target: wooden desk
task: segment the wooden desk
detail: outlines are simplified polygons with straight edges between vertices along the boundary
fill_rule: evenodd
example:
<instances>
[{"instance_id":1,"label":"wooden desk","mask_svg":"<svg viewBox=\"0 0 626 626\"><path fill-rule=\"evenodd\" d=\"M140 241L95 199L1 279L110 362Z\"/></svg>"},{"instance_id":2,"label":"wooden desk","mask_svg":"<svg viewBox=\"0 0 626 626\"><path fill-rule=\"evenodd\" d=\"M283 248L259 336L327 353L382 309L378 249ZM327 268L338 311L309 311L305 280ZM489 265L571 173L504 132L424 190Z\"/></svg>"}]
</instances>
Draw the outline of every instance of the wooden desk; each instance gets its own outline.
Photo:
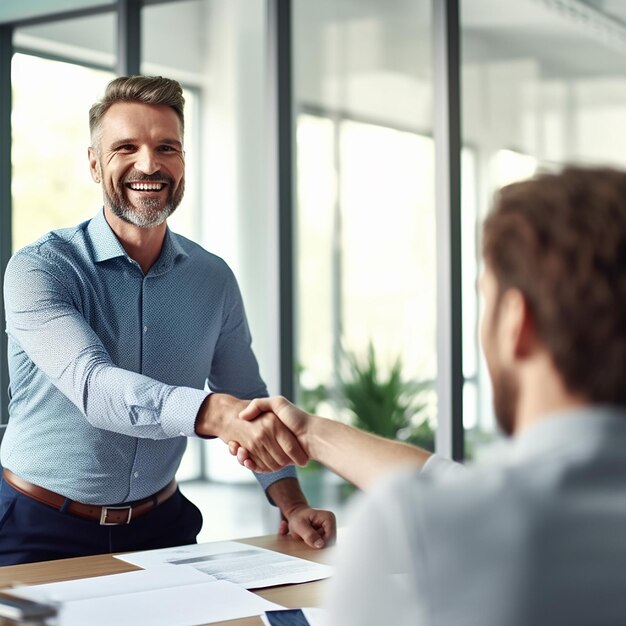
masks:
<instances>
[{"instance_id":1,"label":"wooden desk","mask_svg":"<svg viewBox=\"0 0 626 626\"><path fill-rule=\"evenodd\" d=\"M132 571L140 568L127 563L108 554L21 565L0 567L0 587L16 584L30 584L52 582ZM273 602L289 608L297 608L320 605L324 580L308 583L273 587L254 591L259 595ZM273 550L294 556L322 563L330 564L331 549L316 550L308 547L301 541L288 536L271 535L262 537L240 539L241 542ZM216 623L233 626L261 626L262 622L259 616Z\"/></svg>"}]
</instances>

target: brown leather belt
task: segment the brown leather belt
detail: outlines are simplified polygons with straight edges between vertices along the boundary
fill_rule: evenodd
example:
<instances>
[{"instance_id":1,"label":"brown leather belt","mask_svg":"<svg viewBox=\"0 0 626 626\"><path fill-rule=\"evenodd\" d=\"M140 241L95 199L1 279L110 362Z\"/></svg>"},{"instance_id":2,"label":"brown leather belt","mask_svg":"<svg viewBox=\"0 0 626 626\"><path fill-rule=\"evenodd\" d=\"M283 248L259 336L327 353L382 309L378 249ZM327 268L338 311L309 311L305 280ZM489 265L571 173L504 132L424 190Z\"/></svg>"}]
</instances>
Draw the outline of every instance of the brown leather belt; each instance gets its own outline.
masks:
<instances>
[{"instance_id":1,"label":"brown leather belt","mask_svg":"<svg viewBox=\"0 0 626 626\"><path fill-rule=\"evenodd\" d=\"M146 514L171 497L177 491L177 484L174 479L164 488L150 497L127 506L103 506L86 504L67 499L63 496L38 486L20 478L5 468L3 472L3 479L16 490L44 504L59 510L63 510L74 515L93 520L97 520L101 525L118 525L125 524ZM65 507L66 501L70 503Z\"/></svg>"}]
</instances>

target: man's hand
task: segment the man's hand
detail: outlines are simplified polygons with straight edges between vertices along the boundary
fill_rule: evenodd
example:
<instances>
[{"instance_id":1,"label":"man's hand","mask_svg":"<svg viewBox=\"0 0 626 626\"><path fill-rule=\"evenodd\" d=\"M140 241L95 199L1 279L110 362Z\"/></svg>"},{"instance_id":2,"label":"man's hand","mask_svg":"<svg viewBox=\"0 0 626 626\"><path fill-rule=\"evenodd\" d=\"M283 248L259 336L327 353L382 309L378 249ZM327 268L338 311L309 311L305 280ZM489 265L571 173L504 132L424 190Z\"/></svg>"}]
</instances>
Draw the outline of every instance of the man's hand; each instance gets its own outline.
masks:
<instances>
[{"instance_id":1,"label":"man's hand","mask_svg":"<svg viewBox=\"0 0 626 626\"><path fill-rule=\"evenodd\" d=\"M267 494L281 510L282 518L278 531L280 535L290 534L295 537L302 539L308 546L315 548L321 548L334 542L336 535L336 522L334 514L329 511L317 509L310 507L296 478L286 478L273 483L267 490Z\"/></svg>"},{"instance_id":2,"label":"man's hand","mask_svg":"<svg viewBox=\"0 0 626 626\"><path fill-rule=\"evenodd\" d=\"M308 546L316 548L322 548L334 542L336 535L336 519L334 514L330 511L312 508L306 504L297 508L290 513L288 518L282 518L278 532L281 535L291 534L292 536L302 539Z\"/></svg>"},{"instance_id":3,"label":"man's hand","mask_svg":"<svg viewBox=\"0 0 626 626\"><path fill-rule=\"evenodd\" d=\"M315 417L298 408L281 395L269 398L261 398L253 400L239 413L240 419L248 421L255 421L259 418L263 418L267 413L271 413L279 418L282 423L293 433L306 455L310 456L307 444L307 434L309 423ZM255 452L246 446L243 442L236 439L228 440L230 453L237 458L240 464L253 471L264 471L262 460Z\"/></svg>"},{"instance_id":4,"label":"man's hand","mask_svg":"<svg viewBox=\"0 0 626 626\"><path fill-rule=\"evenodd\" d=\"M195 429L198 434L205 437L216 436L226 442L237 441L254 459L255 471L272 472L291 464L304 465L308 462L308 456L293 433L272 412L257 413L253 422L237 418L248 404L248 401L239 400L226 394L210 394L203 403L196 419Z\"/></svg>"}]
</instances>

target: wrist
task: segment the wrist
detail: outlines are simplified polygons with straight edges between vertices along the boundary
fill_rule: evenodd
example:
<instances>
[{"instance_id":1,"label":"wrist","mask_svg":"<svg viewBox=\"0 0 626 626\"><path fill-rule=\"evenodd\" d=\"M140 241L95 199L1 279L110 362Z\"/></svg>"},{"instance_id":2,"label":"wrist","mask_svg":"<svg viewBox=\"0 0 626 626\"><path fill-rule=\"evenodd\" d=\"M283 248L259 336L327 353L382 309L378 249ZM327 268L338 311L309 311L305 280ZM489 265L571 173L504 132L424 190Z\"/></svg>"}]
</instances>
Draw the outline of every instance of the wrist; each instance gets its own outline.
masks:
<instances>
[{"instance_id":1,"label":"wrist","mask_svg":"<svg viewBox=\"0 0 626 626\"><path fill-rule=\"evenodd\" d=\"M311 459L322 462L320 456L323 456L324 432L326 424L329 420L320 416L310 415L302 434L299 437Z\"/></svg>"},{"instance_id":2,"label":"wrist","mask_svg":"<svg viewBox=\"0 0 626 626\"><path fill-rule=\"evenodd\" d=\"M198 435L202 437L218 437L225 441L224 433L227 417L228 408L232 406L237 400L233 397L226 394L210 393L205 399L200 407L196 420L195 426L195 430Z\"/></svg>"},{"instance_id":3,"label":"wrist","mask_svg":"<svg viewBox=\"0 0 626 626\"><path fill-rule=\"evenodd\" d=\"M289 519L293 513L302 508L309 507L307 500L296 478L284 478L274 483L267 489L267 493L286 519Z\"/></svg>"}]
</instances>

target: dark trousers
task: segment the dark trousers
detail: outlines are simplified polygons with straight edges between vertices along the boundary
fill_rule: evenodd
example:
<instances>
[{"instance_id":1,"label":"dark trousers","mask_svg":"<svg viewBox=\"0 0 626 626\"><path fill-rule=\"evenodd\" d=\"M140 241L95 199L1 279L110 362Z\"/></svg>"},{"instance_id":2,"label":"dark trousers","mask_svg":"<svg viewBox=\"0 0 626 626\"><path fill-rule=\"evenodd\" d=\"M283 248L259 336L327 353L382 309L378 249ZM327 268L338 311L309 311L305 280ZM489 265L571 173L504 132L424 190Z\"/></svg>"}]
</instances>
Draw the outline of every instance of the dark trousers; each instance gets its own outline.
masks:
<instances>
[{"instance_id":1,"label":"dark trousers","mask_svg":"<svg viewBox=\"0 0 626 626\"><path fill-rule=\"evenodd\" d=\"M56 510L17 491L0 478L0 566L115 552L146 550L196 543L196 537L202 526L202 516L198 508L177 490L169 499L145 515L124 525L102 526L95 520L89 520Z\"/></svg>"}]
</instances>

